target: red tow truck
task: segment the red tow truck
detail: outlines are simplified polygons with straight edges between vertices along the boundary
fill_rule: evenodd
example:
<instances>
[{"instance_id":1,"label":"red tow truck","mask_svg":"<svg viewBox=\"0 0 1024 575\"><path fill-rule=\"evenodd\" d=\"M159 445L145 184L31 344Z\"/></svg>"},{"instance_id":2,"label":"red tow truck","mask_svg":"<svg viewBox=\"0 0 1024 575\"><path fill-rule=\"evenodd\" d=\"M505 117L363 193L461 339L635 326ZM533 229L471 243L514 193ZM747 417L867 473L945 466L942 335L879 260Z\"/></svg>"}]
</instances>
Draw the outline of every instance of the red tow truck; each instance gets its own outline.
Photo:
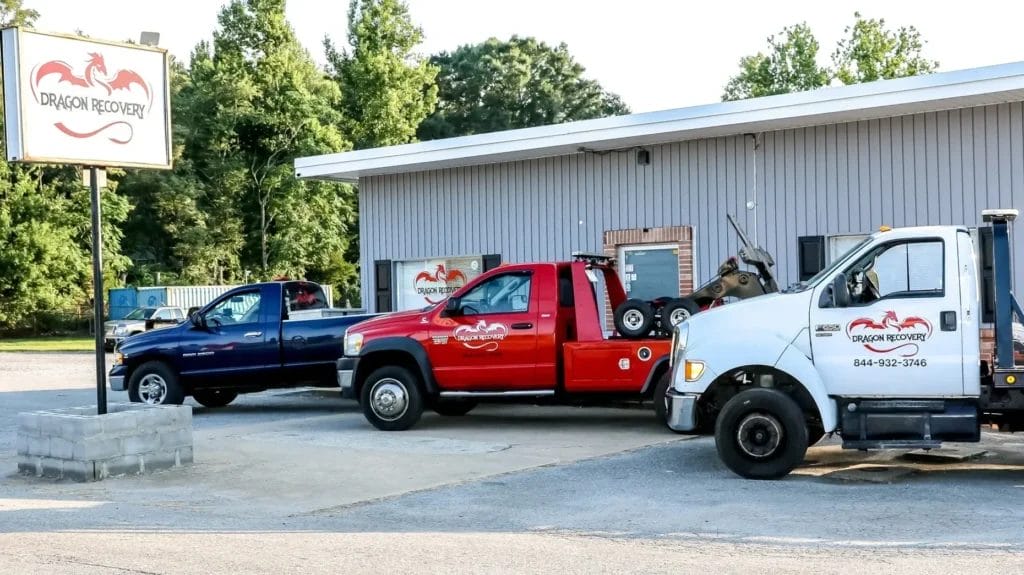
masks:
<instances>
[{"instance_id":1,"label":"red tow truck","mask_svg":"<svg viewBox=\"0 0 1024 575\"><path fill-rule=\"evenodd\" d=\"M599 311L605 290L614 310L627 298L612 261L602 256L574 254L574 261L504 265L479 276L439 304L422 310L392 313L351 326L345 333L343 357L337 361L338 379L344 397L358 398L368 421L380 430L405 430L416 424L425 408L450 416L464 415L482 401L589 404L621 400L642 400L664 395L668 380L669 338L625 338L614 334L606 336ZM600 276L606 289L600 289Z\"/></svg>"}]
</instances>

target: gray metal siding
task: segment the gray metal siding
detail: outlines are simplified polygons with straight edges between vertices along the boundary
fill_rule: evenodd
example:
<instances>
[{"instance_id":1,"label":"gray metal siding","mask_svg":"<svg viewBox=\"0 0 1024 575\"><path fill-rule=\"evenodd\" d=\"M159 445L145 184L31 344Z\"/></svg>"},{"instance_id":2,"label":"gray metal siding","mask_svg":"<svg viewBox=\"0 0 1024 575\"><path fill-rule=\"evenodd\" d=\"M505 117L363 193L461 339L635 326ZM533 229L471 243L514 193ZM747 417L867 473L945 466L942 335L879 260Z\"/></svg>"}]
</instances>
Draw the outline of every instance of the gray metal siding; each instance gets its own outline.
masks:
<instances>
[{"instance_id":1,"label":"gray metal siding","mask_svg":"<svg viewBox=\"0 0 1024 575\"><path fill-rule=\"evenodd\" d=\"M372 305L372 261L380 259L398 260L493 253L501 253L505 262L566 259L573 250L600 252L603 231L616 229L688 225L695 227L696 282L711 278L721 260L736 253L738 241L724 217L731 212L754 238L754 213L744 207L749 199L757 199L756 240L775 256L781 285L797 281L797 236L872 232L881 225L980 224L980 210L991 207L1017 207L1024 203L1024 117L1021 102L1007 104L762 133L755 156L752 136L726 137L650 146L651 164L637 165L634 151L578 154L499 164L365 178L360 182L362 281L363 301ZM1014 281L1024 286L1024 265L1018 265Z\"/></svg>"}]
</instances>

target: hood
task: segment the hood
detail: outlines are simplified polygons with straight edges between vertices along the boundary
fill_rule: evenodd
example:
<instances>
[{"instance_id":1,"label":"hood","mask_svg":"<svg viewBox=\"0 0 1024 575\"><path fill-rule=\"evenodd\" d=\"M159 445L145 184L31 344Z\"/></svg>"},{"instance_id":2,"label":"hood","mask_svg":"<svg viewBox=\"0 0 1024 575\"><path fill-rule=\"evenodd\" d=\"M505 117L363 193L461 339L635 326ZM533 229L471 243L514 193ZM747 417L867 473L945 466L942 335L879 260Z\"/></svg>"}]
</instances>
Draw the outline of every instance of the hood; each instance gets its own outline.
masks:
<instances>
[{"instance_id":1,"label":"hood","mask_svg":"<svg viewBox=\"0 0 1024 575\"><path fill-rule=\"evenodd\" d=\"M712 333L731 330L754 331L766 335L773 335L788 342L793 340L809 324L809 304L814 290L806 290L798 293L774 293L730 303L697 314L687 320L693 331L700 333Z\"/></svg>"},{"instance_id":2,"label":"hood","mask_svg":"<svg viewBox=\"0 0 1024 575\"><path fill-rule=\"evenodd\" d=\"M370 334L374 332L386 330L390 331L402 325L417 326L421 325L433 308L428 308L428 311L418 310L412 310L387 313L358 323L349 328L351 332L356 332L366 334Z\"/></svg>"},{"instance_id":3,"label":"hood","mask_svg":"<svg viewBox=\"0 0 1024 575\"><path fill-rule=\"evenodd\" d=\"M147 346L154 342L158 342L165 343L169 341L176 341L180 336L180 331L187 328L187 322L165 328L146 331L126 338L120 346L119 350L125 353L129 353L134 348L138 346Z\"/></svg>"}]
</instances>

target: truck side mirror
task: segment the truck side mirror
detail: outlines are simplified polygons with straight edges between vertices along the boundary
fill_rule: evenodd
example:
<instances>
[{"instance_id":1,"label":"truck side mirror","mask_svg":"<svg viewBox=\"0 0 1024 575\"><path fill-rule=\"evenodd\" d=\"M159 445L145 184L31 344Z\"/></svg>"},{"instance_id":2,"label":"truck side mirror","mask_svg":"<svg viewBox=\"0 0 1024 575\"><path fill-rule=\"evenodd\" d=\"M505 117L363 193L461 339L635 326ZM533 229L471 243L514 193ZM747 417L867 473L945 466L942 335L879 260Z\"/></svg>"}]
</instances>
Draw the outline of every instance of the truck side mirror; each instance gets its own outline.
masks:
<instances>
[{"instance_id":1,"label":"truck side mirror","mask_svg":"<svg viewBox=\"0 0 1024 575\"><path fill-rule=\"evenodd\" d=\"M851 302L851 296L847 277L845 273L839 273L833 280L831 287L833 305L837 308L844 308L849 306Z\"/></svg>"},{"instance_id":2,"label":"truck side mirror","mask_svg":"<svg viewBox=\"0 0 1024 575\"><path fill-rule=\"evenodd\" d=\"M462 315L462 307L460 299L454 297L450 297L446 302L444 310L446 316L457 316Z\"/></svg>"},{"instance_id":3,"label":"truck side mirror","mask_svg":"<svg viewBox=\"0 0 1024 575\"><path fill-rule=\"evenodd\" d=\"M205 321L201 314L197 312L190 314L189 319L191 323L194 327L199 328L206 329Z\"/></svg>"}]
</instances>

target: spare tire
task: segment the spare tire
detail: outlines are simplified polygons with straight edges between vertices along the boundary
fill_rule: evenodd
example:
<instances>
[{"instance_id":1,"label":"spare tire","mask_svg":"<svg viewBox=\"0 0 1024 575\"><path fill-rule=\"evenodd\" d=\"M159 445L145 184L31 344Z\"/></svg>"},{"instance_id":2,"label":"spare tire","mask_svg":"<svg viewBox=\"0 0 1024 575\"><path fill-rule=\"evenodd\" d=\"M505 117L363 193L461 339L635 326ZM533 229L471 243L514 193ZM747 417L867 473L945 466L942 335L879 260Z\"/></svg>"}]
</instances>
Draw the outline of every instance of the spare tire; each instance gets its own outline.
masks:
<instances>
[{"instance_id":1,"label":"spare tire","mask_svg":"<svg viewBox=\"0 0 1024 575\"><path fill-rule=\"evenodd\" d=\"M651 304L639 299L629 299L619 306L614 313L614 324L619 333L627 338L634 339L643 338L649 334L653 326L655 318L654 310Z\"/></svg>"},{"instance_id":2,"label":"spare tire","mask_svg":"<svg viewBox=\"0 0 1024 575\"><path fill-rule=\"evenodd\" d=\"M700 312L703 309L693 300L685 297L672 299L662 308L659 320L659 327L666 332L671 332L673 328L695 314Z\"/></svg>"}]
</instances>

